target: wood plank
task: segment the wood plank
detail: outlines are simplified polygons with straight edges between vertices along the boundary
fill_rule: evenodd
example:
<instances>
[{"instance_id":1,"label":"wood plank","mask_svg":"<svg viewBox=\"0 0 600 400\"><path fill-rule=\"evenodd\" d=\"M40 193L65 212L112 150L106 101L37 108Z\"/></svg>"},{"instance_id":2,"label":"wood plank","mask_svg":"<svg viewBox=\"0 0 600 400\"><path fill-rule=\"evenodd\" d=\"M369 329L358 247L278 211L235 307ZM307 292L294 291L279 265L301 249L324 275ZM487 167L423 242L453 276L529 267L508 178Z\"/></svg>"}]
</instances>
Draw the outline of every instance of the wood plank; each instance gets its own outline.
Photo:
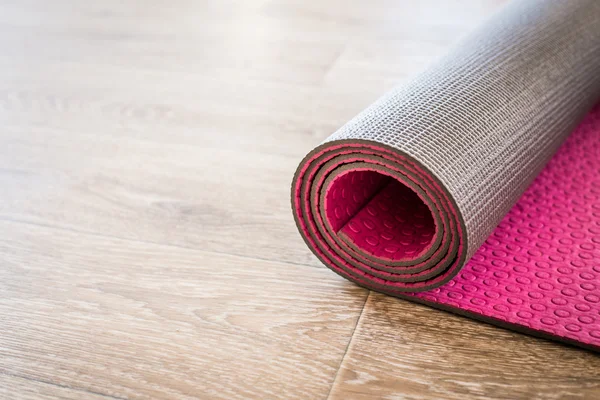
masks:
<instances>
[{"instance_id":1,"label":"wood plank","mask_svg":"<svg viewBox=\"0 0 600 400\"><path fill-rule=\"evenodd\" d=\"M55 133L47 128L30 128L27 132L16 129L11 141L4 140L6 155L0 161L0 183L7 189L0 204L0 218L64 227L75 230L160 243L168 243L192 248L314 265L319 264L303 243L293 222L289 202L289 188L296 161L287 157L247 151L243 154L225 149L217 151L199 146L154 143L138 140L107 138L100 135L72 135L62 132Z\"/></svg>"},{"instance_id":2,"label":"wood plank","mask_svg":"<svg viewBox=\"0 0 600 400\"><path fill-rule=\"evenodd\" d=\"M332 390L331 399L453 399L596 399L600 397L600 357L590 352L505 330L459 316L372 292L368 300Z\"/></svg>"},{"instance_id":3,"label":"wood plank","mask_svg":"<svg viewBox=\"0 0 600 400\"><path fill-rule=\"evenodd\" d=\"M89 235L22 223L0 222L0 310L3 332L0 336L0 373L119 398L324 398L328 392L368 293L323 269L223 255L175 247ZM27 386L18 384L14 390Z\"/></svg>"},{"instance_id":4,"label":"wood plank","mask_svg":"<svg viewBox=\"0 0 600 400\"><path fill-rule=\"evenodd\" d=\"M23 378L18 376L8 375L0 373L0 397L6 399L11 399L18 398L22 400L44 400L57 399L74 400L84 398L94 400L103 400L118 399L120 398L90 392L85 390L57 385L45 382Z\"/></svg>"}]
</instances>

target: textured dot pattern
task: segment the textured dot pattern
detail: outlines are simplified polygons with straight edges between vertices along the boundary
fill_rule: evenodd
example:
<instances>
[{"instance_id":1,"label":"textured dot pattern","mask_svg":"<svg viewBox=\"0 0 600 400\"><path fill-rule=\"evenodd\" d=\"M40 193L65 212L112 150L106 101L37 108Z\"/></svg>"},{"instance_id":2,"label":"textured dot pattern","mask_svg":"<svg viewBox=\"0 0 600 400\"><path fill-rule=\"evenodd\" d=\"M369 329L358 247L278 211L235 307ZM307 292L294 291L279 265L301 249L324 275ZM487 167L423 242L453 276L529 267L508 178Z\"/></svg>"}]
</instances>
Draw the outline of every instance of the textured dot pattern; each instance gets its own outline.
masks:
<instances>
[{"instance_id":1,"label":"textured dot pattern","mask_svg":"<svg viewBox=\"0 0 600 400\"><path fill-rule=\"evenodd\" d=\"M600 349L600 107L596 107L569 138L471 259L454 279L441 287L414 295L415 297L440 306L448 306L516 326L522 326L551 336L581 343Z\"/></svg>"}]
</instances>

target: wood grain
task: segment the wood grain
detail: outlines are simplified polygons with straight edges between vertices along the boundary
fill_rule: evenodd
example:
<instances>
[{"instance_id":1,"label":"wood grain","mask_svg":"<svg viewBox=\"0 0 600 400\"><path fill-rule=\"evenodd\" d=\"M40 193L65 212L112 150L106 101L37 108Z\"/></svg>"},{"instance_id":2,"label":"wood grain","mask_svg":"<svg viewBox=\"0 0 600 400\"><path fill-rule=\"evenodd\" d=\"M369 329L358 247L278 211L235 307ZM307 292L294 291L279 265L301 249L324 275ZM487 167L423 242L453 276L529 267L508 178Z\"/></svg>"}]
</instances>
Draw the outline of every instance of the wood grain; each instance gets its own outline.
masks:
<instances>
[{"instance_id":1,"label":"wood grain","mask_svg":"<svg viewBox=\"0 0 600 400\"><path fill-rule=\"evenodd\" d=\"M0 399L91 398L302 398L600 398L597 357L582 351L509 332L413 304L371 293L352 285L321 266L297 235L289 207L289 187L294 169L306 152L388 89L411 77L503 2L496 0L441 1L380 0L349 2L340 0L66 1L25 0L0 2L0 74L0 188Z\"/></svg>"},{"instance_id":2,"label":"wood grain","mask_svg":"<svg viewBox=\"0 0 600 400\"><path fill-rule=\"evenodd\" d=\"M1 232L11 232L0 240L3 267L0 272L0 314L3 320L3 333L0 337L0 373L37 382L51 382L59 386L119 398L320 398L328 392L366 297L366 291L333 276L325 269L252 259L68 231L34 225L0 221Z\"/></svg>"}]
</instances>

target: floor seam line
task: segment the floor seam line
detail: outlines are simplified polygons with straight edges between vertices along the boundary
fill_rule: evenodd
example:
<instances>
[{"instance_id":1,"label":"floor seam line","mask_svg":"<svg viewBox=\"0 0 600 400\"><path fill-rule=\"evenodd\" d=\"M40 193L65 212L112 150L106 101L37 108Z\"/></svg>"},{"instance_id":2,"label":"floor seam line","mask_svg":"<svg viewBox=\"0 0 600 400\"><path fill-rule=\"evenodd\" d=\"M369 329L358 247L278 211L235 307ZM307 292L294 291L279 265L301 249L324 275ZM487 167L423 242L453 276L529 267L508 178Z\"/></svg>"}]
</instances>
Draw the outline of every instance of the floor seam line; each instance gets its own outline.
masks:
<instances>
[{"instance_id":1,"label":"floor seam line","mask_svg":"<svg viewBox=\"0 0 600 400\"><path fill-rule=\"evenodd\" d=\"M346 347L337 370L334 376L331 386L325 399L327 400L330 398L334 388L339 376L340 371L342 368L347 355L356 334L356 332L359 326L369 299L373 291L369 290L364 302L362 308L358 317L351 336Z\"/></svg>"}]
</instances>

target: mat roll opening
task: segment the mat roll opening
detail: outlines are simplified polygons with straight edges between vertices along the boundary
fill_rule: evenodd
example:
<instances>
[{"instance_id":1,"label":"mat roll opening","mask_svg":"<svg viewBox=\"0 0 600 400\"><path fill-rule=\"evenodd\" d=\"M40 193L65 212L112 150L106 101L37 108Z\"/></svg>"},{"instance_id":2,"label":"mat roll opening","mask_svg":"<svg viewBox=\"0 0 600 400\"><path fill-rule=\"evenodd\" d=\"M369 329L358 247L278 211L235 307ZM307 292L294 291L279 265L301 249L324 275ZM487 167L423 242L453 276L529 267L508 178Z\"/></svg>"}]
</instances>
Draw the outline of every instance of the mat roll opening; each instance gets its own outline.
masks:
<instances>
[{"instance_id":1,"label":"mat roll opening","mask_svg":"<svg viewBox=\"0 0 600 400\"><path fill-rule=\"evenodd\" d=\"M305 240L323 262L338 273L362 285L390 293L420 291L440 285L449 280L456 273L464 255L466 237L455 204L441 186L423 166L398 151L365 141L352 143L328 143L309 154L297 172L293 189L293 205L295 217Z\"/></svg>"},{"instance_id":2,"label":"mat roll opening","mask_svg":"<svg viewBox=\"0 0 600 400\"><path fill-rule=\"evenodd\" d=\"M325 215L335 234L349 246L364 256L370 256L382 262L404 261L409 262L419 258L430 249L436 228L431 211L417 193L399 181L376 171L368 170L350 170L334 176L329 185L325 187Z\"/></svg>"}]
</instances>

